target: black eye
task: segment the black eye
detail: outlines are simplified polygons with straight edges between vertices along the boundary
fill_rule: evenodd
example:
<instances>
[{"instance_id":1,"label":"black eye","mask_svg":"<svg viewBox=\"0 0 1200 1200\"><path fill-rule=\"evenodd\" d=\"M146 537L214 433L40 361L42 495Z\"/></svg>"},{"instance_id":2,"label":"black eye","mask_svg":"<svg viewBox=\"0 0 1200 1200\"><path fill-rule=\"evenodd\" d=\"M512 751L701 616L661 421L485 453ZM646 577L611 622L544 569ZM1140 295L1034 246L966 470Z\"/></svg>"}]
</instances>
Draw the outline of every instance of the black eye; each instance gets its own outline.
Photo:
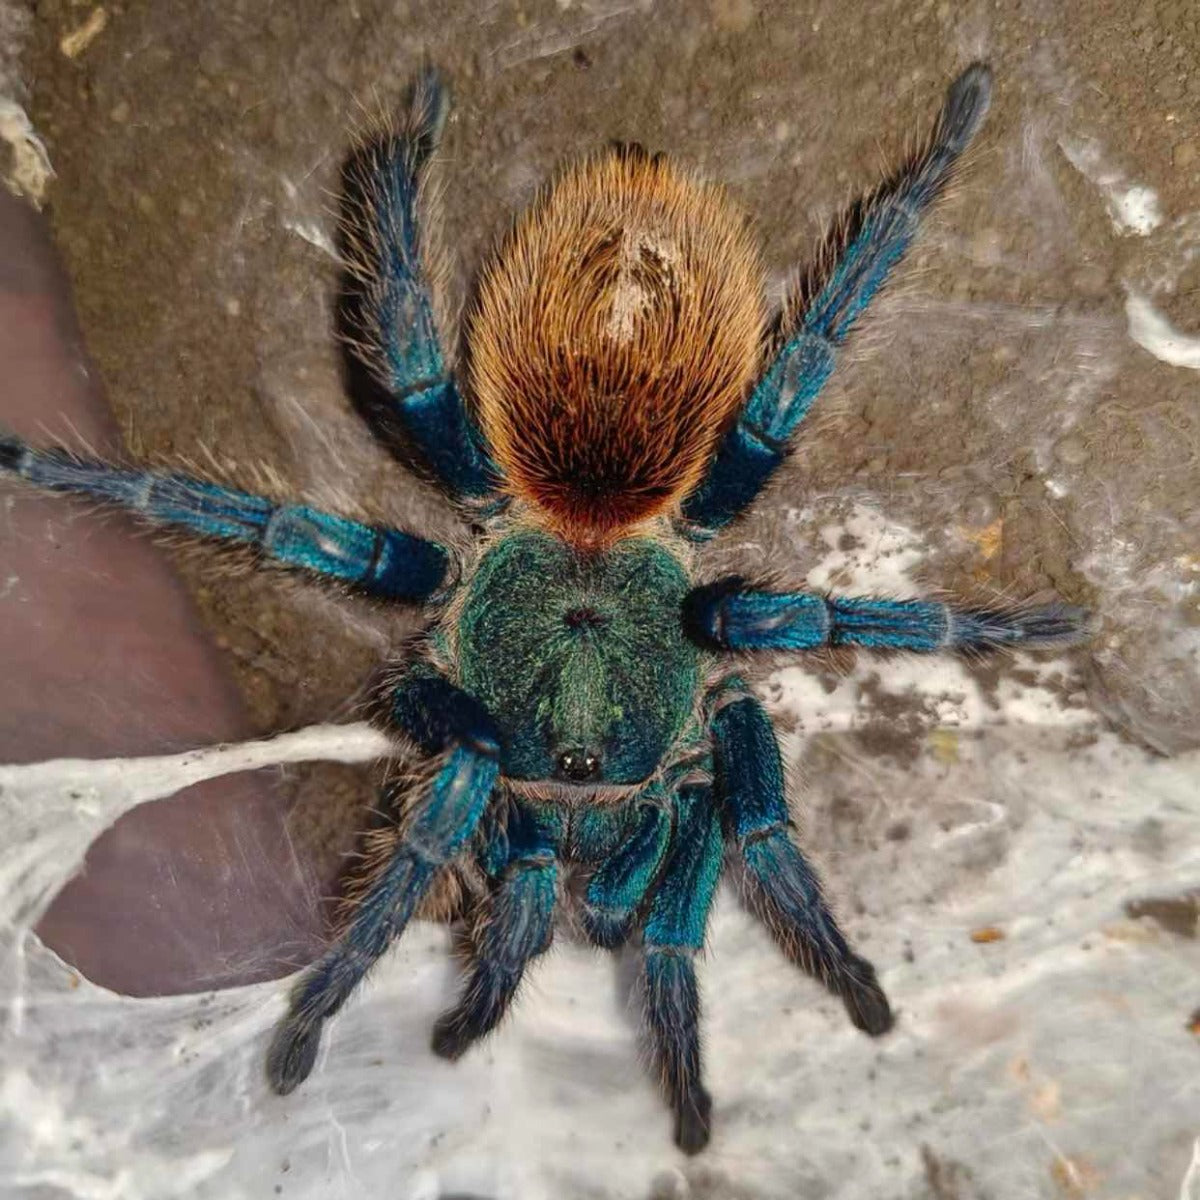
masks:
<instances>
[{"instance_id":1,"label":"black eye","mask_svg":"<svg viewBox=\"0 0 1200 1200\"><path fill-rule=\"evenodd\" d=\"M601 764L598 755L582 750L572 750L563 753L558 760L558 772L559 776L572 782L584 782L599 776Z\"/></svg>"}]
</instances>

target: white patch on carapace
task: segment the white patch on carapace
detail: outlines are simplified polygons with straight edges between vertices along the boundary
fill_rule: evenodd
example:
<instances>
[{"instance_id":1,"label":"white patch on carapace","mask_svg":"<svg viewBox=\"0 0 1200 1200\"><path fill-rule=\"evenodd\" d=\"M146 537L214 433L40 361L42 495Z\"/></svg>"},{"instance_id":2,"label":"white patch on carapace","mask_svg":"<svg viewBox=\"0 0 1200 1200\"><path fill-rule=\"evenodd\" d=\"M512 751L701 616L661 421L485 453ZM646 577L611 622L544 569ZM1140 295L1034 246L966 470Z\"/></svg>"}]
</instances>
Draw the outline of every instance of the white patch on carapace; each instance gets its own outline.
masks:
<instances>
[{"instance_id":1,"label":"white patch on carapace","mask_svg":"<svg viewBox=\"0 0 1200 1200\"><path fill-rule=\"evenodd\" d=\"M644 275L649 259L665 274L678 259L678 251L662 230L627 228L621 234L618 277L613 287L608 332L613 341L630 342L635 336L637 324L643 313L655 303L655 296L639 276L639 267Z\"/></svg>"}]
</instances>

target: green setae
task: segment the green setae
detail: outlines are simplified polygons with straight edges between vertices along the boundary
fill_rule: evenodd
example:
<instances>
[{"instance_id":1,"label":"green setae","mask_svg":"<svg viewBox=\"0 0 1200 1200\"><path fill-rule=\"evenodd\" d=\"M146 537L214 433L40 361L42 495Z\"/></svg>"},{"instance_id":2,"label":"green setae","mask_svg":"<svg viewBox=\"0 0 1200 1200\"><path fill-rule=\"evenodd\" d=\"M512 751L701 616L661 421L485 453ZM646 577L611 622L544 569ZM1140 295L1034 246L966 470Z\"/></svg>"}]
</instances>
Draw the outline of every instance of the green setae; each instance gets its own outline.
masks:
<instances>
[{"instance_id":1,"label":"green setae","mask_svg":"<svg viewBox=\"0 0 1200 1200\"><path fill-rule=\"evenodd\" d=\"M629 538L607 551L584 555L545 533L523 530L504 537L486 553L471 580L457 627L459 683L494 715L502 734L502 769L510 778L534 781L552 779L565 755L591 755L598 761L592 783L633 784L653 774L692 713L699 682L701 652L684 635L679 612L691 582L681 563L663 544L646 538Z\"/></svg>"}]
</instances>

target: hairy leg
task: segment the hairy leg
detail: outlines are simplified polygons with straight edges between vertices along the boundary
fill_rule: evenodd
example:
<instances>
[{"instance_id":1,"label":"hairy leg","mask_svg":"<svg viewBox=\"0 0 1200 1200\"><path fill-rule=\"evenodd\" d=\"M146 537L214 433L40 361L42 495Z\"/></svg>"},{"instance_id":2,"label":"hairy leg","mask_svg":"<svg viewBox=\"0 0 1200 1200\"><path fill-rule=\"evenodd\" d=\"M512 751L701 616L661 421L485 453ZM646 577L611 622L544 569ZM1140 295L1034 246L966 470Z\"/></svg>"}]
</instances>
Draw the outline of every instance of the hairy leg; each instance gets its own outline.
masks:
<instances>
[{"instance_id":1,"label":"hairy leg","mask_svg":"<svg viewBox=\"0 0 1200 1200\"><path fill-rule=\"evenodd\" d=\"M743 862L748 899L789 959L816 976L842 1000L854 1025L875 1037L888 1031L894 1020L872 965L851 950L824 899L818 877L793 841L778 747L768 717L756 698L747 697L724 704L712 718L717 772L716 793Z\"/></svg>"},{"instance_id":2,"label":"hairy leg","mask_svg":"<svg viewBox=\"0 0 1200 1200\"><path fill-rule=\"evenodd\" d=\"M1086 610L1064 604L1003 608L977 607L958 608L932 600L898 600L876 597L843 597L804 592L778 593L747 587L740 578L728 578L694 589L685 600L685 613L690 633L705 645L726 650L800 650L840 645L916 651L973 650L1067 646L1089 635L1089 615Z\"/></svg>"},{"instance_id":3,"label":"hairy leg","mask_svg":"<svg viewBox=\"0 0 1200 1200\"><path fill-rule=\"evenodd\" d=\"M953 167L980 127L990 102L991 78L988 68L977 64L967 69L949 88L937 125L924 150L854 209L830 241L816 269L784 315L779 349L746 402L739 419L723 439L706 477L684 506L684 530L698 539L711 536L750 504L788 453L789 440L834 369L838 349L844 344L856 322L909 248L923 217L951 178Z\"/></svg>"},{"instance_id":4,"label":"hairy leg","mask_svg":"<svg viewBox=\"0 0 1200 1200\"><path fill-rule=\"evenodd\" d=\"M651 789L644 798L637 801L632 829L612 855L599 864L589 881L583 904L582 921L585 932L594 944L607 949L614 949L626 940L633 919L659 872L666 854L671 832L671 817L667 799L656 789Z\"/></svg>"},{"instance_id":5,"label":"hairy leg","mask_svg":"<svg viewBox=\"0 0 1200 1200\"><path fill-rule=\"evenodd\" d=\"M267 1055L267 1074L273 1089L282 1095L291 1091L308 1076L315 1062L324 1021L337 1012L392 941L402 932L439 871L465 848L488 805L498 774L498 744L490 721L477 703L445 681L440 714L433 720L413 721L414 704L433 693L421 678L418 685L400 683L390 711L393 724L430 754L445 754L439 770L416 801L391 858L359 900L350 921L338 943L304 974L292 995L289 1012L278 1027Z\"/></svg>"},{"instance_id":6,"label":"hairy leg","mask_svg":"<svg viewBox=\"0 0 1200 1200\"><path fill-rule=\"evenodd\" d=\"M394 529L372 526L302 505L286 504L177 473L123 468L99 461L81 459L59 449L36 449L14 437L0 434L0 476L10 473L40 488L74 494L127 509L148 523L256 550L267 563L304 570L387 599L423 601L438 591L446 575L450 556L442 546Z\"/></svg>"},{"instance_id":7,"label":"hairy leg","mask_svg":"<svg viewBox=\"0 0 1200 1200\"><path fill-rule=\"evenodd\" d=\"M457 1059L472 1043L490 1032L502 1020L514 998L529 962L551 946L558 877L557 851L562 822L552 810L539 811L515 800L509 808L503 866L488 901L481 911L473 936L473 954L458 1002L438 1019L433 1036L433 1050L444 1058Z\"/></svg>"},{"instance_id":8,"label":"hairy leg","mask_svg":"<svg viewBox=\"0 0 1200 1200\"><path fill-rule=\"evenodd\" d=\"M699 1028L700 1010L694 958L703 945L708 914L721 870L723 847L720 825L708 786L688 786L680 791L677 802L678 819L667 868L655 891L645 923L642 977L646 1025L651 1055L675 1115L675 1142L688 1154L698 1153L709 1141L711 1121L711 1098L703 1085Z\"/></svg>"},{"instance_id":9,"label":"hairy leg","mask_svg":"<svg viewBox=\"0 0 1200 1200\"><path fill-rule=\"evenodd\" d=\"M419 212L429 163L437 149L448 106L444 88L436 72L429 68L415 81L406 113L397 123L382 123L366 130L343 169L342 238L347 266L346 289L341 316L347 340L380 389L361 396L359 407L377 437L393 449L407 441L414 442L442 484L457 498L482 498L491 493L495 474L476 427L464 405L439 340L425 238L420 227Z\"/></svg>"}]
</instances>

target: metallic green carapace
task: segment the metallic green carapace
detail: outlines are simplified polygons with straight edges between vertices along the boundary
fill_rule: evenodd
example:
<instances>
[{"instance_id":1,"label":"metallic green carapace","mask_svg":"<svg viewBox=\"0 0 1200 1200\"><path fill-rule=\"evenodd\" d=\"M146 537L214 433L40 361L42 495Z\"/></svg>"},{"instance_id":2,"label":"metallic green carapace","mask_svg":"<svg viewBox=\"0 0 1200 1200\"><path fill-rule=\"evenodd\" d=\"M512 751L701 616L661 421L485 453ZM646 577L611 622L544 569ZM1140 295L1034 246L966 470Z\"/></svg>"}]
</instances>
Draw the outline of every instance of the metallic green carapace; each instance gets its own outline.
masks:
<instances>
[{"instance_id":1,"label":"metallic green carapace","mask_svg":"<svg viewBox=\"0 0 1200 1200\"><path fill-rule=\"evenodd\" d=\"M486 552L469 584L457 628L459 684L493 714L501 732L501 770L510 778L535 781L563 775L559 764L575 762L578 782L621 785L643 781L654 772L694 711L702 652L684 634L679 612L691 582L682 564L666 547L648 538L627 539L609 550L583 556L549 534L524 529L505 537Z\"/></svg>"}]
</instances>

